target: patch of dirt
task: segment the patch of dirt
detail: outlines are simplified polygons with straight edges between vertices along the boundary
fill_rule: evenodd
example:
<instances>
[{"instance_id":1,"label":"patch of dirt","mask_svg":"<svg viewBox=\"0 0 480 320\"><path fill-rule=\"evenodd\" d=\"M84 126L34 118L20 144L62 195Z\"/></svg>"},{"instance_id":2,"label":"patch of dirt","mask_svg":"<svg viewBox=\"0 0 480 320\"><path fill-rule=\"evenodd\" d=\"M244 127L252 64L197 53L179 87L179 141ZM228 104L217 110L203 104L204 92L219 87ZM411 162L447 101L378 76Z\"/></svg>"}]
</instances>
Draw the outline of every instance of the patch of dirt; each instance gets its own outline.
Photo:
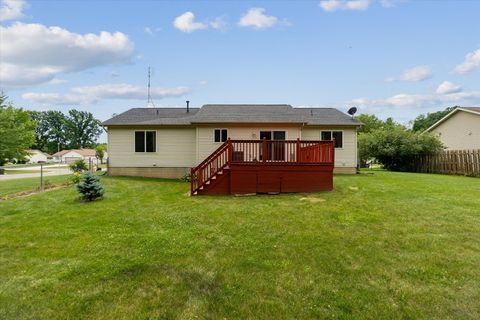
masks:
<instances>
[{"instance_id":1,"label":"patch of dirt","mask_svg":"<svg viewBox=\"0 0 480 320\"><path fill-rule=\"evenodd\" d=\"M0 201L11 199L15 198L26 197L41 193L60 189L68 186L71 184L65 183L64 184L60 184L48 186L45 186L43 192L38 189L26 191L23 191L4 196L0 197Z\"/></svg>"},{"instance_id":2,"label":"patch of dirt","mask_svg":"<svg viewBox=\"0 0 480 320\"><path fill-rule=\"evenodd\" d=\"M303 201L309 201L311 203L316 203L325 202L326 200L321 198L307 197L303 197L298 200Z\"/></svg>"}]
</instances>

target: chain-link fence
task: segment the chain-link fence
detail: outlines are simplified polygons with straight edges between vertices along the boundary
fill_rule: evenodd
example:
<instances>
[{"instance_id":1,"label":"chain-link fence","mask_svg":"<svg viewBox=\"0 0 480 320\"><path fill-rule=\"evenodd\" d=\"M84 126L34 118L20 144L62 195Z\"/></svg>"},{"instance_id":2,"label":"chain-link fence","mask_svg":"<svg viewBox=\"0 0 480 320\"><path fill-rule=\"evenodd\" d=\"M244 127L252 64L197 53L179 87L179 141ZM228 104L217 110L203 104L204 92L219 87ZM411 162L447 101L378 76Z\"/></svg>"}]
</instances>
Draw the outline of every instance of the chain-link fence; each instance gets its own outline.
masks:
<instances>
[{"instance_id":1,"label":"chain-link fence","mask_svg":"<svg viewBox=\"0 0 480 320\"><path fill-rule=\"evenodd\" d=\"M50 188L59 186L68 183L71 179L72 170L70 168L68 163L42 163L40 164L11 164L0 167L0 199L6 195L11 195L29 191L43 191ZM85 162L89 171L93 172L106 170L106 164L101 164L93 159L87 160Z\"/></svg>"}]
</instances>

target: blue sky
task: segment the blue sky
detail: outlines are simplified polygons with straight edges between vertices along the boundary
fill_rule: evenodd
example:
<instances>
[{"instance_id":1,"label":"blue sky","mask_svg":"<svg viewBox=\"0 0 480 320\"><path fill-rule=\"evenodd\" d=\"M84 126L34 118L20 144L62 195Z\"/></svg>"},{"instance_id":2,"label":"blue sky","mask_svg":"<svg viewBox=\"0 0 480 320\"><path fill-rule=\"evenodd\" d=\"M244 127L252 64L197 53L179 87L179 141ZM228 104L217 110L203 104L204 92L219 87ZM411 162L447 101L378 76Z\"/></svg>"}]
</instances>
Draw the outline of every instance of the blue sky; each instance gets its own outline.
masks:
<instances>
[{"instance_id":1,"label":"blue sky","mask_svg":"<svg viewBox=\"0 0 480 320\"><path fill-rule=\"evenodd\" d=\"M183 106L188 99L194 107L209 103L287 103L296 106L336 107L344 111L351 106L357 106L360 113L372 113L384 118L391 116L404 124L421 113L438 110L453 105L480 106L480 1L334 0L314 1L40 1L1 0L0 87L16 105L37 110L74 108L91 111L102 120L133 107L146 107L146 76L148 65L153 68L152 93L155 106Z\"/></svg>"}]
</instances>

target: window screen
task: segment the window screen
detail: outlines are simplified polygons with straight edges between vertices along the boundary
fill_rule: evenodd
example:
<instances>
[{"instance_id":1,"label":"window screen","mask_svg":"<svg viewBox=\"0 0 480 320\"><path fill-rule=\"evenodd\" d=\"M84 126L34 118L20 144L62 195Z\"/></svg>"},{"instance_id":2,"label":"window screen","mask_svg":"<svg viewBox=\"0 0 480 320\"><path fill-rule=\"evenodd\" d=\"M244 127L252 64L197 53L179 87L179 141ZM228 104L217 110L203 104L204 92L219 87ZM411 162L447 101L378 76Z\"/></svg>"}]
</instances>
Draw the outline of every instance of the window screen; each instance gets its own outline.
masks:
<instances>
[{"instance_id":1,"label":"window screen","mask_svg":"<svg viewBox=\"0 0 480 320\"><path fill-rule=\"evenodd\" d=\"M333 131L333 137L335 140L335 148L343 148L343 132L341 131Z\"/></svg>"},{"instance_id":2,"label":"window screen","mask_svg":"<svg viewBox=\"0 0 480 320\"><path fill-rule=\"evenodd\" d=\"M322 131L321 134L321 140L332 140L332 136L331 131Z\"/></svg>"},{"instance_id":3,"label":"window screen","mask_svg":"<svg viewBox=\"0 0 480 320\"><path fill-rule=\"evenodd\" d=\"M156 152L156 132L154 131L147 131L146 134L146 144L145 142L146 148L146 152Z\"/></svg>"},{"instance_id":4,"label":"window screen","mask_svg":"<svg viewBox=\"0 0 480 320\"><path fill-rule=\"evenodd\" d=\"M215 129L214 132L214 142L225 142L228 138L228 134L227 129Z\"/></svg>"},{"instance_id":5,"label":"window screen","mask_svg":"<svg viewBox=\"0 0 480 320\"><path fill-rule=\"evenodd\" d=\"M156 152L156 132L154 131L136 131L135 134L135 152Z\"/></svg>"},{"instance_id":6,"label":"window screen","mask_svg":"<svg viewBox=\"0 0 480 320\"><path fill-rule=\"evenodd\" d=\"M335 148L343 148L343 132L341 131L322 131L321 134L321 140L330 140L335 139Z\"/></svg>"},{"instance_id":7,"label":"window screen","mask_svg":"<svg viewBox=\"0 0 480 320\"><path fill-rule=\"evenodd\" d=\"M136 131L135 134L135 152L145 152L145 132L143 131Z\"/></svg>"}]
</instances>

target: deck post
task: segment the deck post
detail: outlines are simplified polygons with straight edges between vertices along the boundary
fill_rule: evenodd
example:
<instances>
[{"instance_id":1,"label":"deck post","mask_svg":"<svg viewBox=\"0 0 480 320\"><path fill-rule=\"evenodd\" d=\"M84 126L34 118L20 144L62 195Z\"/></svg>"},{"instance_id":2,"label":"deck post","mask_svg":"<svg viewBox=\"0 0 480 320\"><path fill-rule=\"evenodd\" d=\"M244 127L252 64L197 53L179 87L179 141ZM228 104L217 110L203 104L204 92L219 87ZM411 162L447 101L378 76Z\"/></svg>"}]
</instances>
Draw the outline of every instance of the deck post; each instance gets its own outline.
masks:
<instances>
[{"instance_id":1,"label":"deck post","mask_svg":"<svg viewBox=\"0 0 480 320\"><path fill-rule=\"evenodd\" d=\"M262 161L265 162L266 162L267 153L268 153L267 149L267 145L266 138L263 138L262 143Z\"/></svg>"},{"instance_id":2,"label":"deck post","mask_svg":"<svg viewBox=\"0 0 480 320\"><path fill-rule=\"evenodd\" d=\"M232 143L230 138L229 137L227 141L228 147L228 152L227 163L230 163L233 159L233 150Z\"/></svg>"},{"instance_id":3,"label":"deck post","mask_svg":"<svg viewBox=\"0 0 480 320\"><path fill-rule=\"evenodd\" d=\"M299 163L301 161L300 156L301 151L300 150L300 140L301 139L297 138L296 145L296 162Z\"/></svg>"}]
</instances>

